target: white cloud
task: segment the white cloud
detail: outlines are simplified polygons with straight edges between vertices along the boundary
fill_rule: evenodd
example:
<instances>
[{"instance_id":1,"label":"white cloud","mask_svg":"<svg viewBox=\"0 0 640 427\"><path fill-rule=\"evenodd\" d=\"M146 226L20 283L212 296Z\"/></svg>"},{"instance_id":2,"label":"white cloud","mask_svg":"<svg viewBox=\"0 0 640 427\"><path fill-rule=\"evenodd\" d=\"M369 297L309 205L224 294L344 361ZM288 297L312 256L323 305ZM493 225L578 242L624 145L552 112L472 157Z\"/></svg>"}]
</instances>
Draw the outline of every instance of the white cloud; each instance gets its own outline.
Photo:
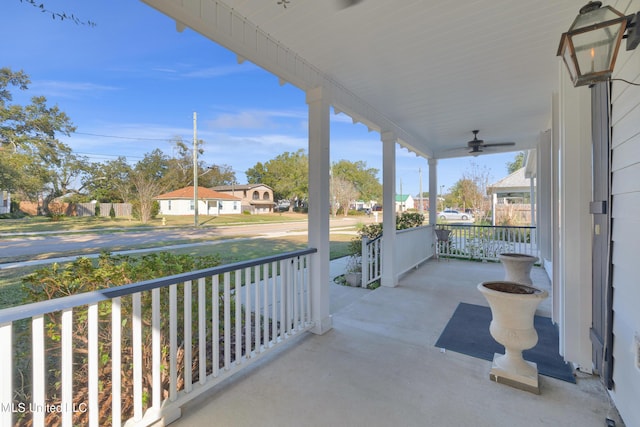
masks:
<instances>
[{"instance_id":1,"label":"white cloud","mask_svg":"<svg viewBox=\"0 0 640 427\"><path fill-rule=\"evenodd\" d=\"M258 68L251 64L244 64L242 65L229 65L203 68L191 71L182 72L180 76L188 78L215 78L234 74L250 72L255 70Z\"/></svg>"},{"instance_id":2,"label":"white cloud","mask_svg":"<svg viewBox=\"0 0 640 427\"><path fill-rule=\"evenodd\" d=\"M34 92L48 97L71 98L75 98L87 96L88 94L94 96L96 93L120 90L118 87L85 82L56 81L52 80L41 80L33 82L29 89Z\"/></svg>"},{"instance_id":3,"label":"white cloud","mask_svg":"<svg viewBox=\"0 0 640 427\"><path fill-rule=\"evenodd\" d=\"M207 121L207 125L217 129L275 129L284 127L291 128L291 120L295 121L295 127L299 128L298 123L301 121L306 121L307 117L305 113L293 110L259 110L253 109L227 113L222 113L211 120Z\"/></svg>"}]
</instances>

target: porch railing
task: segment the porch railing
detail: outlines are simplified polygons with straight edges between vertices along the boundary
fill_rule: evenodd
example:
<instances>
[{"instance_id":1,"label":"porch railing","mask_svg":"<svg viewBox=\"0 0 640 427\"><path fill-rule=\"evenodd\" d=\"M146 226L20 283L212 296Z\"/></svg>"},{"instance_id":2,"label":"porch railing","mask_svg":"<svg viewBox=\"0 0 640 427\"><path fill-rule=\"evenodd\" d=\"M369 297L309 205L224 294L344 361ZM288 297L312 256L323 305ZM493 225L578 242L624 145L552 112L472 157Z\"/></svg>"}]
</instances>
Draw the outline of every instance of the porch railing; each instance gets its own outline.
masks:
<instances>
[{"instance_id":1,"label":"porch railing","mask_svg":"<svg viewBox=\"0 0 640 427\"><path fill-rule=\"evenodd\" d=\"M269 352L279 344L312 327L309 270L310 257L317 249L308 249L244 262L0 310L0 364L3 374L0 383L0 426L20 425L32 422L33 426L60 425L149 425L161 419L167 424L179 417L182 405Z\"/></svg>"},{"instance_id":2,"label":"porch railing","mask_svg":"<svg viewBox=\"0 0 640 427\"><path fill-rule=\"evenodd\" d=\"M381 279L382 273L382 235L381 235L373 239L368 239L367 235L362 237L362 287L367 288L372 283Z\"/></svg>"},{"instance_id":3,"label":"porch railing","mask_svg":"<svg viewBox=\"0 0 640 427\"><path fill-rule=\"evenodd\" d=\"M434 255L433 226L423 226L396 231L396 271L401 274L415 267ZM362 240L362 286L366 288L369 284L381 279L382 275L382 245L383 237L382 235L370 240L365 236Z\"/></svg>"},{"instance_id":4,"label":"porch railing","mask_svg":"<svg viewBox=\"0 0 640 427\"><path fill-rule=\"evenodd\" d=\"M538 249L536 239L536 227L528 226L499 226L456 224L439 224L436 228L450 230L449 241L439 242L438 252L440 256L478 260L485 260L496 261L500 253L509 252L523 253L529 255L538 256Z\"/></svg>"}]
</instances>

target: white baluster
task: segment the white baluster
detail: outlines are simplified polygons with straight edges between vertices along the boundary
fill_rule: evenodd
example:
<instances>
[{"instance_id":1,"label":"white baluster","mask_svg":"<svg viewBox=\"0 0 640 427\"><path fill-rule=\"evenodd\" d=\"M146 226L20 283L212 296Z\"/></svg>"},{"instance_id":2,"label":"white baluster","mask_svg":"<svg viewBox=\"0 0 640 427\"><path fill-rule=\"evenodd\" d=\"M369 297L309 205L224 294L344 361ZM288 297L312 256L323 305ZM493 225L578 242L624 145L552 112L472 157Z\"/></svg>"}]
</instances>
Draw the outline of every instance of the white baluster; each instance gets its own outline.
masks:
<instances>
[{"instance_id":1,"label":"white baluster","mask_svg":"<svg viewBox=\"0 0 640 427\"><path fill-rule=\"evenodd\" d=\"M73 414L72 410L73 404L73 313L72 309L64 309L62 313L61 348L61 389L62 423L63 427L71 427Z\"/></svg>"},{"instance_id":2,"label":"white baluster","mask_svg":"<svg viewBox=\"0 0 640 427\"><path fill-rule=\"evenodd\" d=\"M112 337L111 350L112 366L112 420L114 426L120 426L122 422L121 395L121 357L122 353L121 344L122 329L121 308L121 298L117 297L112 300L112 311L111 315Z\"/></svg>"},{"instance_id":3,"label":"white baluster","mask_svg":"<svg viewBox=\"0 0 640 427\"><path fill-rule=\"evenodd\" d=\"M44 329L44 315L33 316L32 323L32 343L33 383L32 399L33 405L33 423L34 427L43 427L45 424L45 415L46 373ZM11 402L12 398L8 400L2 400L2 402ZM6 376L10 378L11 374ZM12 370L7 371L12 373Z\"/></svg>"},{"instance_id":4,"label":"white baluster","mask_svg":"<svg viewBox=\"0 0 640 427\"><path fill-rule=\"evenodd\" d=\"M207 366L206 345L206 300L205 285L206 283L205 278L199 278L198 283L198 315L199 363L199 384L205 384L206 380L206 364Z\"/></svg>"},{"instance_id":5,"label":"white baluster","mask_svg":"<svg viewBox=\"0 0 640 427\"><path fill-rule=\"evenodd\" d=\"M89 425L95 427L99 426L99 412L98 391L99 383L98 366L99 362L98 345L98 304L95 303L88 306L88 392Z\"/></svg>"}]
</instances>

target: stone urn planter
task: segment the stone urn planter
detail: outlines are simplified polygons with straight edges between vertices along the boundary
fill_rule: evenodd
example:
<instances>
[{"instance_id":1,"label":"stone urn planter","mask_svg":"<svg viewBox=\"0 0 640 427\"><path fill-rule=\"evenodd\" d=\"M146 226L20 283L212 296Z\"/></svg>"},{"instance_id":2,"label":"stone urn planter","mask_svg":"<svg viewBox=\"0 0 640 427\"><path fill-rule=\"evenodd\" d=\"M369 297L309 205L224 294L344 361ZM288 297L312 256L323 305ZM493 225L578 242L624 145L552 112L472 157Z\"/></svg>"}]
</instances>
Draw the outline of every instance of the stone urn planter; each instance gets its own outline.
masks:
<instances>
[{"instance_id":1,"label":"stone urn planter","mask_svg":"<svg viewBox=\"0 0 640 427\"><path fill-rule=\"evenodd\" d=\"M344 276L347 284L353 287L360 287L362 284L362 273L360 272L346 272Z\"/></svg>"},{"instance_id":2,"label":"stone urn planter","mask_svg":"<svg viewBox=\"0 0 640 427\"><path fill-rule=\"evenodd\" d=\"M538 260L537 257L529 255L516 253L502 253L498 255L498 257L505 269L506 274L504 280L507 281L526 284L532 284L530 273L533 266Z\"/></svg>"},{"instance_id":3,"label":"stone urn planter","mask_svg":"<svg viewBox=\"0 0 640 427\"><path fill-rule=\"evenodd\" d=\"M478 289L484 296L490 305L492 316L490 327L491 336L499 343L505 347L505 355L495 353L489 379L524 390L539 394L537 364L523 360L522 351L534 347L539 339L534 326L534 317L536 309L540 302L548 296L549 292L519 283L504 281L491 281L478 284Z\"/></svg>"}]
</instances>

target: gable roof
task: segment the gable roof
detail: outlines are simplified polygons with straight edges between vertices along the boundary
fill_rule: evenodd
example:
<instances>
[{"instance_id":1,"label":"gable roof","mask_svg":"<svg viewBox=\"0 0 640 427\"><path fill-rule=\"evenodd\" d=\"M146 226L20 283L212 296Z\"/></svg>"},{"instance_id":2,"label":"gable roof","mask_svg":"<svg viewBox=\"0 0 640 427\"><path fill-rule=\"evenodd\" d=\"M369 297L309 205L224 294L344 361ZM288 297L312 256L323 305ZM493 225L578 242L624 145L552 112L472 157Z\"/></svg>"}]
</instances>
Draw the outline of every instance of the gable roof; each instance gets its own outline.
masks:
<instances>
[{"instance_id":1,"label":"gable roof","mask_svg":"<svg viewBox=\"0 0 640 427\"><path fill-rule=\"evenodd\" d=\"M504 191L509 190L516 191L520 191L524 190L529 191L530 187L530 183L529 179L525 177L525 169L524 167L517 170L506 177L503 178L495 183L488 186L487 191L488 193L492 193L498 191Z\"/></svg>"},{"instance_id":2,"label":"gable roof","mask_svg":"<svg viewBox=\"0 0 640 427\"><path fill-rule=\"evenodd\" d=\"M156 199L161 200L166 200L170 199L174 200L179 199L193 199L194 193L194 186L188 186L183 188L157 196ZM240 201L241 199L227 194L218 192L204 187L198 186L198 199L229 200Z\"/></svg>"},{"instance_id":3,"label":"gable roof","mask_svg":"<svg viewBox=\"0 0 640 427\"><path fill-rule=\"evenodd\" d=\"M405 202L412 196L409 194L396 194L395 200L397 201L395 202Z\"/></svg>"},{"instance_id":4,"label":"gable roof","mask_svg":"<svg viewBox=\"0 0 640 427\"><path fill-rule=\"evenodd\" d=\"M216 186L212 187L212 190L221 191L244 190L248 190L259 187L264 187L271 190L273 189L269 186L265 184L243 184L241 185L237 184L235 185L226 185Z\"/></svg>"}]
</instances>

